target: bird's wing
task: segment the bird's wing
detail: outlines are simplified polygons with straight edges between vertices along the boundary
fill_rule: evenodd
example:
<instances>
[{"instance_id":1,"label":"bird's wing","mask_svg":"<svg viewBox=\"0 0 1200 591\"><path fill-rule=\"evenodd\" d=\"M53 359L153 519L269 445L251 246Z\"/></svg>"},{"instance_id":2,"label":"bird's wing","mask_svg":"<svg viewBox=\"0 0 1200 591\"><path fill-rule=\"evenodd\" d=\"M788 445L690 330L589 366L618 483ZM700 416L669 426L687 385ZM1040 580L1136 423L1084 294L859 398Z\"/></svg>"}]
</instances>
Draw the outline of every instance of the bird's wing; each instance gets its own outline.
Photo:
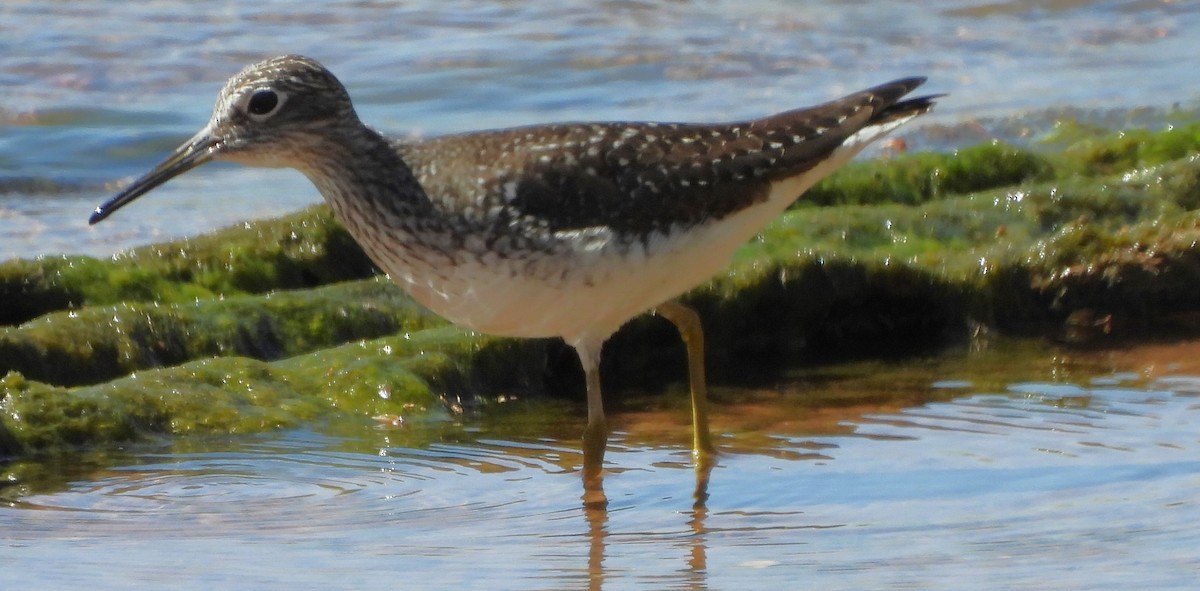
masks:
<instances>
[{"instance_id":1,"label":"bird's wing","mask_svg":"<svg viewBox=\"0 0 1200 591\"><path fill-rule=\"evenodd\" d=\"M765 198L770 182L807 172L863 129L890 125L928 111L934 97L899 100L925 80L920 77L890 82L814 107L790 111L747 122L716 124L640 123L558 124L515 128L442 137L397 146L431 200L458 211L503 213L506 219L535 218L554 231L606 226L621 231L645 233L672 224L688 225L726 216Z\"/></svg>"}]
</instances>

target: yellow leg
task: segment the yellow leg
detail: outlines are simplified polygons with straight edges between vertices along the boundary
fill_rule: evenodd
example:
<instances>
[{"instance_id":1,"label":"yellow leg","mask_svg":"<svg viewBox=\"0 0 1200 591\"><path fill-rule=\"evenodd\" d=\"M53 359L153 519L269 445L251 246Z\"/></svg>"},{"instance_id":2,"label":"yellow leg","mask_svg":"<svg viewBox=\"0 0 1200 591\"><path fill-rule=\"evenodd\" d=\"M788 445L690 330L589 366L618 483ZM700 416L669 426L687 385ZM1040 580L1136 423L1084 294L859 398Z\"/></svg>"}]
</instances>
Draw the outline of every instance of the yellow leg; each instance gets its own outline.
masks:
<instances>
[{"instance_id":1,"label":"yellow leg","mask_svg":"<svg viewBox=\"0 0 1200 591\"><path fill-rule=\"evenodd\" d=\"M655 308L655 313L671 321L679 331L686 348L688 363L693 425L693 453L699 467L704 464L706 475L715 453L710 434L707 407L707 391L704 367L704 342L703 331L698 314L686 306L675 301L671 301L662 304Z\"/></svg>"},{"instance_id":2,"label":"yellow leg","mask_svg":"<svg viewBox=\"0 0 1200 591\"><path fill-rule=\"evenodd\" d=\"M584 493L582 499L586 507L604 507L607 503L602 484L602 470L607 441L608 431L603 406L600 384L599 367L601 343L576 343L575 348L580 359L585 374L588 410L588 420L583 436L583 477Z\"/></svg>"}]
</instances>

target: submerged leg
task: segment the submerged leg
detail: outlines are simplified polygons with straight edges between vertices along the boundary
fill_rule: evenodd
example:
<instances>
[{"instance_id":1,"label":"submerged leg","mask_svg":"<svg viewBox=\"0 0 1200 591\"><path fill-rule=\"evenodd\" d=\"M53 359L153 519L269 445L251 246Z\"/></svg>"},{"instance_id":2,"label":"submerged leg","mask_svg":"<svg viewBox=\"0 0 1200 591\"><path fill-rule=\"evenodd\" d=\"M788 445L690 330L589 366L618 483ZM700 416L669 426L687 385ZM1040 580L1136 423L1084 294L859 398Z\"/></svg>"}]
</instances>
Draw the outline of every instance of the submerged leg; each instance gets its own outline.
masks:
<instances>
[{"instance_id":1,"label":"submerged leg","mask_svg":"<svg viewBox=\"0 0 1200 591\"><path fill-rule=\"evenodd\" d=\"M602 487L602 470L608 432L603 406L599 374L600 352L603 343L580 342L574 344L585 374L588 410L588 420L583 436L583 479L584 489L583 500L586 507L603 507L608 503Z\"/></svg>"},{"instance_id":2,"label":"submerged leg","mask_svg":"<svg viewBox=\"0 0 1200 591\"><path fill-rule=\"evenodd\" d=\"M703 331L698 314L690 308L676 301L669 301L657 306L654 312L672 322L677 328L685 345L687 353L694 434L693 439L693 453L697 463L698 476L703 472L704 488L707 484L707 476L714 458L715 450L710 436L707 408L707 390L704 366L704 344ZM701 494L701 484L698 480L698 494Z\"/></svg>"}]
</instances>

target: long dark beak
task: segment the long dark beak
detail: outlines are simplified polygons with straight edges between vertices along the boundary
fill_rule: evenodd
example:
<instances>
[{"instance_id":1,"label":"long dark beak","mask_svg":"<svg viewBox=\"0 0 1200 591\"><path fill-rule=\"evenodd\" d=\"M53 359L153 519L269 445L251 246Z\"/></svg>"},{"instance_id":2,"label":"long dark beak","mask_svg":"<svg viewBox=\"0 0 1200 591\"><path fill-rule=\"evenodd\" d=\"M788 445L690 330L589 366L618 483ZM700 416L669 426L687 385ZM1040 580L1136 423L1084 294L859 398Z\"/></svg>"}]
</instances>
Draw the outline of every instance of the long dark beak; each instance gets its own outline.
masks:
<instances>
[{"instance_id":1,"label":"long dark beak","mask_svg":"<svg viewBox=\"0 0 1200 591\"><path fill-rule=\"evenodd\" d=\"M119 193L98 206L89 218L89 224L95 224L103 220L117 210L167 181L211 160L217 150L217 142L206 128L179 147L166 159L140 178L135 181Z\"/></svg>"}]
</instances>

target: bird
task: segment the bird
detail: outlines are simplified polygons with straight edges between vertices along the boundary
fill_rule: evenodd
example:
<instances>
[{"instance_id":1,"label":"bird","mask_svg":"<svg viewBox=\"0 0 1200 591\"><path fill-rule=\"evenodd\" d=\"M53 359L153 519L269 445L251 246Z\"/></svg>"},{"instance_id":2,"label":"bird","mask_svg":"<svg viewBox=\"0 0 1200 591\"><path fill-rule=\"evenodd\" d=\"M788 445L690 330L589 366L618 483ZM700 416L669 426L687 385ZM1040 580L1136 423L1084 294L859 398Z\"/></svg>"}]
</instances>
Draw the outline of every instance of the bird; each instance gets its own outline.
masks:
<instances>
[{"instance_id":1,"label":"bird","mask_svg":"<svg viewBox=\"0 0 1200 591\"><path fill-rule=\"evenodd\" d=\"M585 378L587 421L582 440L584 506L606 506L601 475L608 434L600 381L600 355L604 342L630 319L650 311L676 325L687 351L696 469L712 467L716 452L708 425L702 327L699 315L676 298L721 271L739 248L812 186L880 137L933 108L938 95L904 98L926 81L923 76L894 80L825 103L750 120L723 123L589 122L530 125L417 139L388 137L361 122L345 86L316 59L286 54L250 64L229 79L219 93L210 121L162 162L97 207L88 220L93 225L172 178L210 161L229 161L249 166L294 168L306 176L371 260L418 302L453 323L478 332L508 337L559 337L576 350Z\"/></svg>"}]
</instances>

